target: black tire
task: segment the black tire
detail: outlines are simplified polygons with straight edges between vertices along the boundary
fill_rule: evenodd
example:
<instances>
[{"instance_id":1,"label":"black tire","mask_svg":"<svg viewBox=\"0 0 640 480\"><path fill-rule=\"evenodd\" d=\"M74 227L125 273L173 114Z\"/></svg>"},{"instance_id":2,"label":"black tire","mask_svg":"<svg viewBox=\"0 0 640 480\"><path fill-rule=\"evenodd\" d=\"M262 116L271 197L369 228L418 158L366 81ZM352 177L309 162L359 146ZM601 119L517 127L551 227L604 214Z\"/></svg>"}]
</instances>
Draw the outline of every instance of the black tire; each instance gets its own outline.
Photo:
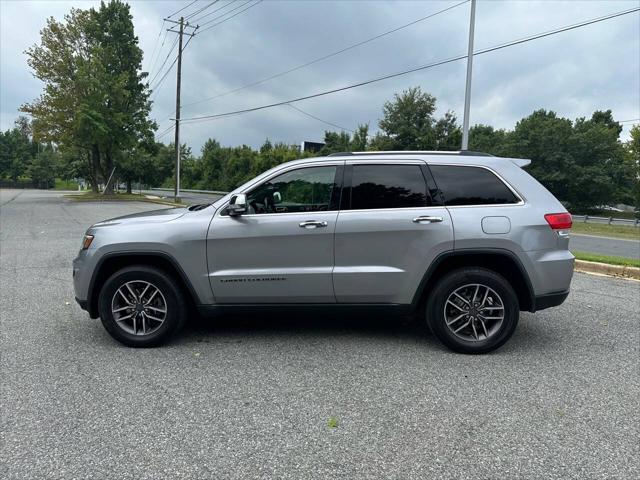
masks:
<instances>
[{"instance_id":1,"label":"black tire","mask_svg":"<svg viewBox=\"0 0 640 480\"><path fill-rule=\"evenodd\" d=\"M99 294L98 305L101 320L106 330L112 337L125 345L132 347L153 347L164 343L181 329L185 322L187 315L187 305L182 290L173 277L163 270L143 265L134 265L122 269L114 273L104 284ZM115 320L111 305L117 290L128 282L136 281L149 282L160 291L166 303L166 315L162 324L154 331L145 335L138 335L125 331Z\"/></svg>"},{"instance_id":2,"label":"black tire","mask_svg":"<svg viewBox=\"0 0 640 480\"><path fill-rule=\"evenodd\" d=\"M459 353L474 354L481 354L490 352L500 347L514 334L519 318L519 304L517 296L511 286L505 278L493 271L477 267L464 267L451 272L442 277L430 293L427 301L426 310L427 324L431 331L445 346ZM445 316L445 304L450 295L458 289L468 284L480 284L488 287L493 290L501 297L504 309L504 317L493 333L489 332L489 337L484 339L469 341L459 337L447 326Z\"/></svg>"}]
</instances>

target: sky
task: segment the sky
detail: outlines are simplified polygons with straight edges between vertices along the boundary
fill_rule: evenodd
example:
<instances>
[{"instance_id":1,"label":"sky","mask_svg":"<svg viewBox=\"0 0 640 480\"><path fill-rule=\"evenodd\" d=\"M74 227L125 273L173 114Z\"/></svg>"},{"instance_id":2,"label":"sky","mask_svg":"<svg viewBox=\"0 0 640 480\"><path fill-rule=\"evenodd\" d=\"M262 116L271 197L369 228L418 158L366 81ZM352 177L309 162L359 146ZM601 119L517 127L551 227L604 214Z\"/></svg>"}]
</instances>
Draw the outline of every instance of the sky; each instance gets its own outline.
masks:
<instances>
[{"instance_id":1,"label":"sky","mask_svg":"<svg viewBox=\"0 0 640 480\"><path fill-rule=\"evenodd\" d=\"M229 112L279 102L356 83L467 53L470 2L351 50L255 86L208 101L201 101L301 65L461 2L457 1L358 1L265 0L242 12L258 0L220 0L190 19L201 25L210 20L184 49L182 76L182 118ZM567 118L589 117L593 111L611 109L616 120L640 119L640 13L632 14L474 57L470 123L512 129L517 121L537 109L553 110ZM466 68L465 59L350 90L294 103L297 108L327 122L352 130L359 124L369 123L371 132L377 132L383 104L407 88L419 86L437 98L437 116L452 110L462 124ZM86 9L100 4L94 1L34 1L0 0L0 130L11 129L21 104L38 98L43 86L27 67L25 49L39 41L40 31L49 16L60 20L72 7ZM640 6L640 0L543 1L513 0L478 0L476 10L475 51L571 24ZM159 141L172 142L173 132L169 128L175 115L175 67L159 82L175 56L175 34L165 30L172 25L162 20L185 6L184 10L171 18L186 16L209 5L212 1L137 1L130 2L136 34L144 53L143 70L149 71L154 89L152 116L158 123ZM339 130L286 105L249 113L182 125L181 138L197 155L207 138L215 138L224 146L247 145L258 147L267 139L293 144L322 140L326 129ZM627 122L622 137L626 139L633 122ZM205 28L229 18L211 29Z\"/></svg>"}]
</instances>

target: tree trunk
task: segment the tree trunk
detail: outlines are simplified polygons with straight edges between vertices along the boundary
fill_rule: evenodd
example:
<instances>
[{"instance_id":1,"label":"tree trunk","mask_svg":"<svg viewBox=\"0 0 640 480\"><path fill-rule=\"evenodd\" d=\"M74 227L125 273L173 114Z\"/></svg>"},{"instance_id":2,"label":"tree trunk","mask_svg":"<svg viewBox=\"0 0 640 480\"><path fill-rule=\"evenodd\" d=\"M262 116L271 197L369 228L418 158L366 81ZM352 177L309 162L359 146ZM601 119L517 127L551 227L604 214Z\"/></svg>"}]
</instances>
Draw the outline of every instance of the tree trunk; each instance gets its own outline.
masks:
<instances>
[{"instance_id":1,"label":"tree trunk","mask_svg":"<svg viewBox=\"0 0 640 480\"><path fill-rule=\"evenodd\" d=\"M92 189L93 193L98 193L98 186L100 178L101 170L100 158L100 154L98 146L94 144L91 149L90 158L90 165Z\"/></svg>"},{"instance_id":2,"label":"tree trunk","mask_svg":"<svg viewBox=\"0 0 640 480\"><path fill-rule=\"evenodd\" d=\"M106 195L114 195L114 187L113 189L114 178L110 178L113 168L113 160L109 151L105 152L105 188L103 193Z\"/></svg>"},{"instance_id":3,"label":"tree trunk","mask_svg":"<svg viewBox=\"0 0 640 480\"><path fill-rule=\"evenodd\" d=\"M132 182L131 180L127 180L126 183L126 192L127 194L131 194L132 192Z\"/></svg>"}]
</instances>

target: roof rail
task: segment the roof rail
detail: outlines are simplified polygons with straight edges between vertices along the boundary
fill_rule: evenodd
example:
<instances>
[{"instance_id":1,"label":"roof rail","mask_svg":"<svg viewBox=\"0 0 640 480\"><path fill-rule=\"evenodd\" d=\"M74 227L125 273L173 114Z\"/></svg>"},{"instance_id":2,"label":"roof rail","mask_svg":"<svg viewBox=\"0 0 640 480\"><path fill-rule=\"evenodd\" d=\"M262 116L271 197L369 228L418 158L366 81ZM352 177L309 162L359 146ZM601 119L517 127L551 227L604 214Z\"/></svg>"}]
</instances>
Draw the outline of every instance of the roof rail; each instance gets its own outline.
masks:
<instances>
[{"instance_id":1,"label":"roof rail","mask_svg":"<svg viewBox=\"0 0 640 480\"><path fill-rule=\"evenodd\" d=\"M328 157L343 156L370 155L409 155L413 154L428 155L440 155L463 156L473 156L492 157L493 155L487 153L465 150L459 151L380 151L358 152L338 152L329 154Z\"/></svg>"}]
</instances>

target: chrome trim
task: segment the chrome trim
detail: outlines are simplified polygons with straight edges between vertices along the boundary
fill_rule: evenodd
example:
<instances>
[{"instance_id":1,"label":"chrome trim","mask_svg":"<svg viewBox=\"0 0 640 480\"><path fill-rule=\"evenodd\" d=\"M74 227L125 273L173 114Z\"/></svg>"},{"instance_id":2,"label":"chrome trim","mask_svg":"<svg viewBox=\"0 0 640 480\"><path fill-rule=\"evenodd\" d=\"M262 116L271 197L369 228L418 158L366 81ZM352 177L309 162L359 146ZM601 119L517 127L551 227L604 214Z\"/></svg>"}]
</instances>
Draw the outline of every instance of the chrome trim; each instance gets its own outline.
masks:
<instances>
[{"instance_id":1,"label":"chrome trim","mask_svg":"<svg viewBox=\"0 0 640 480\"><path fill-rule=\"evenodd\" d=\"M325 227L329 224L328 223L327 221L321 221L309 220L307 221L301 222L299 223L299 227L303 228L312 229L318 228Z\"/></svg>"},{"instance_id":2,"label":"chrome trim","mask_svg":"<svg viewBox=\"0 0 640 480\"><path fill-rule=\"evenodd\" d=\"M424 222L431 223L438 223L443 221L443 217L439 216L418 216L420 217L416 217L411 220L415 223L420 223Z\"/></svg>"}]
</instances>

